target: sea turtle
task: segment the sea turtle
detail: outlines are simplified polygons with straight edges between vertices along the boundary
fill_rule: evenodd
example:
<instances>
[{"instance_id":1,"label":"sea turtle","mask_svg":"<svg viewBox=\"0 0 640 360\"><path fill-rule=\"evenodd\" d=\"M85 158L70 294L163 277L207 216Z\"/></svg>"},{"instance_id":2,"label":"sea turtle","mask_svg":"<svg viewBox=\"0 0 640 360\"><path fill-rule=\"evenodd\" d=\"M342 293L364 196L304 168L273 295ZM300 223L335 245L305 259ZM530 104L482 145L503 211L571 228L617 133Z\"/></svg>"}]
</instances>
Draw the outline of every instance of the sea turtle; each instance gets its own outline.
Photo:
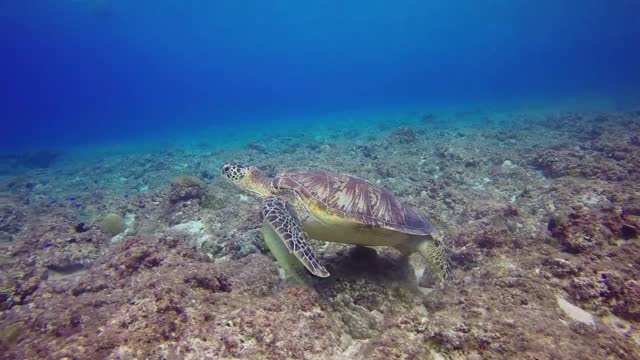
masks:
<instances>
[{"instance_id":1,"label":"sea turtle","mask_svg":"<svg viewBox=\"0 0 640 360\"><path fill-rule=\"evenodd\" d=\"M318 260L309 242L309 238L320 240L366 246L392 246L406 254L417 252L424 257L433 275L441 281L449 274L444 248L431 237L432 226L421 214L401 202L390 192L359 177L331 172L288 169L271 178L256 167L236 164L225 164L221 170L222 176L231 183L254 194L264 198L262 207L264 239L267 245L281 266L298 280L304 278L305 269L319 277L329 277L329 272Z\"/></svg>"}]
</instances>

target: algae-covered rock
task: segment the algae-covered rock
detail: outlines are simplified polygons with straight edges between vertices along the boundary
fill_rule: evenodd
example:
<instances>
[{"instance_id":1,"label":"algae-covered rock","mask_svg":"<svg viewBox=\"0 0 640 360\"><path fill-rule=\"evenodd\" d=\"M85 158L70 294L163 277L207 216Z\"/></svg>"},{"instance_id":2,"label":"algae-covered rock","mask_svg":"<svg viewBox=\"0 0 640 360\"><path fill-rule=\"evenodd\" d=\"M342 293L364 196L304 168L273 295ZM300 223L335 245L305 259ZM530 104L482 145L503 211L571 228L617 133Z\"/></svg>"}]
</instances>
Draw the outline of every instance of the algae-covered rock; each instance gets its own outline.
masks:
<instances>
[{"instance_id":1,"label":"algae-covered rock","mask_svg":"<svg viewBox=\"0 0 640 360\"><path fill-rule=\"evenodd\" d=\"M362 306L354 304L352 299L348 296L340 294L331 303L339 318L345 325L350 336L355 339L368 339L375 335L380 326L383 316L382 314L377 311L370 311Z\"/></svg>"},{"instance_id":2,"label":"algae-covered rock","mask_svg":"<svg viewBox=\"0 0 640 360\"><path fill-rule=\"evenodd\" d=\"M231 258L235 260L256 253L265 253L269 251L264 240L261 229L253 229L243 234L238 238L230 242L226 245L226 249Z\"/></svg>"},{"instance_id":3,"label":"algae-covered rock","mask_svg":"<svg viewBox=\"0 0 640 360\"><path fill-rule=\"evenodd\" d=\"M24 226L27 221L26 215L16 207L11 204L5 205L0 205L0 240L10 241L14 240L14 236L22 230Z\"/></svg>"},{"instance_id":4,"label":"algae-covered rock","mask_svg":"<svg viewBox=\"0 0 640 360\"><path fill-rule=\"evenodd\" d=\"M6 326L2 326L2 330L0 330L0 345L4 347L10 347L15 344L18 338L21 334L23 330L23 324L18 322Z\"/></svg>"},{"instance_id":5,"label":"algae-covered rock","mask_svg":"<svg viewBox=\"0 0 640 360\"><path fill-rule=\"evenodd\" d=\"M207 198L207 190L206 185L203 181L196 177L183 175L184 176L178 176L172 181L169 195L169 199L172 204L174 204L185 201L194 200L202 204Z\"/></svg>"},{"instance_id":6,"label":"algae-covered rock","mask_svg":"<svg viewBox=\"0 0 640 360\"><path fill-rule=\"evenodd\" d=\"M208 209L215 210L219 210L224 208L225 207L225 203L220 197L212 195L209 194L204 200L204 202L203 206Z\"/></svg>"},{"instance_id":7,"label":"algae-covered rock","mask_svg":"<svg viewBox=\"0 0 640 360\"><path fill-rule=\"evenodd\" d=\"M630 280L625 283L623 288L619 295L619 299L614 304L613 309L613 313L626 319L634 321L640 321L640 284L635 280Z\"/></svg>"},{"instance_id":8,"label":"algae-covered rock","mask_svg":"<svg viewBox=\"0 0 640 360\"><path fill-rule=\"evenodd\" d=\"M114 213L110 213L103 217L100 223L102 230L106 233L114 236L124 231L125 227L125 222L123 218L119 215Z\"/></svg>"}]
</instances>

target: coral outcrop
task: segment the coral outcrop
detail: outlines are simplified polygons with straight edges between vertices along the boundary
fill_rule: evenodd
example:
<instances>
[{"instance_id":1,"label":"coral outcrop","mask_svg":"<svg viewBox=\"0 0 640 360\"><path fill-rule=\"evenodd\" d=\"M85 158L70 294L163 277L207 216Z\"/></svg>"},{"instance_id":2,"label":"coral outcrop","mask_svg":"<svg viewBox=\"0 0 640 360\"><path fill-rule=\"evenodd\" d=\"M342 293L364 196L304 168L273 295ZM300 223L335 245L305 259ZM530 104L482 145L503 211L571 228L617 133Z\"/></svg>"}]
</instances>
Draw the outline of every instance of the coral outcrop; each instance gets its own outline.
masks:
<instances>
[{"instance_id":1,"label":"coral outcrop","mask_svg":"<svg viewBox=\"0 0 640 360\"><path fill-rule=\"evenodd\" d=\"M198 178L193 176L185 176L177 176L171 184L169 195L169 201L173 204L192 200L201 203L204 201L207 195L207 191L206 184Z\"/></svg>"}]
</instances>

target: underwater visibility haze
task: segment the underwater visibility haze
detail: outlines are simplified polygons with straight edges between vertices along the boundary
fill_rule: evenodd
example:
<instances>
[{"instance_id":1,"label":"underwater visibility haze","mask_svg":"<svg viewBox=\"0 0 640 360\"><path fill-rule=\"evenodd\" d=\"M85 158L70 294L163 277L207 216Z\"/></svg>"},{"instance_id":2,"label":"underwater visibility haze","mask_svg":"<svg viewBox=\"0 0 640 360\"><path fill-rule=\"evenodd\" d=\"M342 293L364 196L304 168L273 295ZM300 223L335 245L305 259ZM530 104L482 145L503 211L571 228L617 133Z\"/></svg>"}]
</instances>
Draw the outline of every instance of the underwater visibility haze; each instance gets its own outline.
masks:
<instances>
[{"instance_id":1,"label":"underwater visibility haze","mask_svg":"<svg viewBox=\"0 0 640 360\"><path fill-rule=\"evenodd\" d=\"M639 359L640 351L640 0L530 1L248 1L0 0L0 295L0 359L8 359L588 359Z\"/></svg>"},{"instance_id":2,"label":"underwater visibility haze","mask_svg":"<svg viewBox=\"0 0 640 360\"><path fill-rule=\"evenodd\" d=\"M224 2L194 1L182 4L170 1L71 0L67 1L2 1L0 15L5 126L3 147L44 144L89 143L102 140L187 129L190 133L209 126L235 120L254 125L265 118L285 118L294 121L296 116L359 109L382 109L404 105L458 105L473 102L494 103L529 97L541 99L568 96L624 94L637 88L640 78L638 46L640 5L635 1L484 1L400 1L391 5L388 1L302 3L291 1Z\"/></svg>"}]
</instances>

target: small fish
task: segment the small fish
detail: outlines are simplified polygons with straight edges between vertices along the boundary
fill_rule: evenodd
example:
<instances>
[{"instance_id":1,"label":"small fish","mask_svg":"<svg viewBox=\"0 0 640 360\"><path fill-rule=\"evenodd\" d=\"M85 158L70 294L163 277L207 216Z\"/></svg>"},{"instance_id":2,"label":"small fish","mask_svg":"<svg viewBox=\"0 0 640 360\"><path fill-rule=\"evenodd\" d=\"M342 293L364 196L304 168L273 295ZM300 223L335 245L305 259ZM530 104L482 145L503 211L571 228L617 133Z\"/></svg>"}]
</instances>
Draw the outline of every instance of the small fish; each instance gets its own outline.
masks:
<instances>
[{"instance_id":1,"label":"small fish","mask_svg":"<svg viewBox=\"0 0 640 360\"><path fill-rule=\"evenodd\" d=\"M53 244L51 243L46 243L43 245L43 249L44 247L45 249L53 246Z\"/></svg>"},{"instance_id":2,"label":"small fish","mask_svg":"<svg viewBox=\"0 0 640 360\"><path fill-rule=\"evenodd\" d=\"M54 199L52 200L47 204L52 205L56 203L57 203L57 199Z\"/></svg>"},{"instance_id":3,"label":"small fish","mask_svg":"<svg viewBox=\"0 0 640 360\"><path fill-rule=\"evenodd\" d=\"M79 203L75 203L74 206L79 209L80 208L83 206Z\"/></svg>"},{"instance_id":4,"label":"small fish","mask_svg":"<svg viewBox=\"0 0 640 360\"><path fill-rule=\"evenodd\" d=\"M70 197L65 200L71 201L75 201L77 199L74 197Z\"/></svg>"}]
</instances>

